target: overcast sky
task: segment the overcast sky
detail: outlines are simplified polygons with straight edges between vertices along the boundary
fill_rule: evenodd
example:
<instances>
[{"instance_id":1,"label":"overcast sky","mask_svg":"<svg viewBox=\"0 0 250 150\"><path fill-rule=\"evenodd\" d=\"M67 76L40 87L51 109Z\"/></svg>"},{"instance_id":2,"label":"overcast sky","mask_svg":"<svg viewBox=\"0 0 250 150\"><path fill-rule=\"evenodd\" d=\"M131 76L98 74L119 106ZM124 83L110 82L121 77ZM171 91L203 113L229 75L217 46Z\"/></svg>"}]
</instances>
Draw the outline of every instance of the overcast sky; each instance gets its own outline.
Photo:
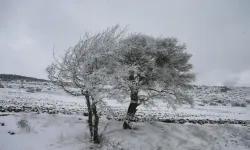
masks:
<instances>
[{"instance_id":1,"label":"overcast sky","mask_svg":"<svg viewBox=\"0 0 250 150\"><path fill-rule=\"evenodd\" d=\"M164 0L118 0L91 0L87 1L81 0L76 1L72 0L0 0L0 73L6 73L17 74L41 78L47 78L45 67L53 61L52 54L54 44L55 46L55 52L59 54L69 47L75 44L86 31L99 31L119 23L123 27L129 25L129 31L134 32L140 32L155 36L177 37L182 42L187 43L187 51L193 54L191 62L195 65L193 70L197 75L197 84L218 85L227 85L250 86L250 0Z\"/></svg>"}]
</instances>

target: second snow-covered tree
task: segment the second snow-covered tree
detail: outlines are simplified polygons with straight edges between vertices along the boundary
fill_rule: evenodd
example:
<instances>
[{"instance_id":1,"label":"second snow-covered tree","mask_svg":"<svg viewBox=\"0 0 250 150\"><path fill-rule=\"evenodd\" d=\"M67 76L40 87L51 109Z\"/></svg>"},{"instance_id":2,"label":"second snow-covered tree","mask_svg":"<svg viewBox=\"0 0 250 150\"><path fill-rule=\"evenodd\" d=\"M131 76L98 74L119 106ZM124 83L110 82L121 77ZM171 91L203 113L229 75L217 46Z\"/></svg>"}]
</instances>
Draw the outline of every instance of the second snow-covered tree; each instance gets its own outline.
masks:
<instances>
[{"instance_id":1,"label":"second snow-covered tree","mask_svg":"<svg viewBox=\"0 0 250 150\"><path fill-rule=\"evenodd\" d=\"M192 56L184 50L186 50L185 44L180 44L176 38L156 38L141 34L133 34L121 40L119 44L120 49L116 49L117 58L119 66L116 70L116 84L115 89L119 91L126 91L130 93L130 102L127 113L126 119L123 125L123 129L132 129L130 122L135 115L138 106L142 104L153 104L156 99L161 99L173 107L177 104L187 103L192 104L192 99L184 91L192 87L190 84L194 81L195 77L194 73L190 73L192 66L189 60ZM148 93L145 95L139 95L139 92Z\"/></svg>"}]
</instances>

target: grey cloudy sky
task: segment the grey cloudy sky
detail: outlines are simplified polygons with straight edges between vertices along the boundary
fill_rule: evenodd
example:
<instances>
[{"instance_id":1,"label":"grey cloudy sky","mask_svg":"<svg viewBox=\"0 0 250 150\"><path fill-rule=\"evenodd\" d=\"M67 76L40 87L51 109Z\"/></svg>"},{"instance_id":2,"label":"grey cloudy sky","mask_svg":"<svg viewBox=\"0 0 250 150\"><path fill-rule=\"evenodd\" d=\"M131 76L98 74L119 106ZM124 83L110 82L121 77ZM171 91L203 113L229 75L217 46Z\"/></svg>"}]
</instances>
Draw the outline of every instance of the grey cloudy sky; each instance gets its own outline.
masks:
<instances>
[{"instance_id":1,"label":"grey cloudy sky","mask_svg":"<svg viewBox=\"0 0 250 150\"><path fill-rule=\"evenodd\" d=\"M250 0L161 0L125 0L121 1L115 0L88 0L90 1L78 0L0 0L0 73L5 73L18 74L42 78L47 78L45 71L45 67L52 62L52 49L55 44L55 52L59 54L70 46L74 45L86 31L99 31L104 29L117 23L124 27L129 24L129 31L134 32L140 32L155 36L177 37L182 42L187 44L187 51L193 54L192 62L194 65L194 71L197 75L197 84L220 85L225 84L229 85L250 86Z\"/></svg>"}]
</instances>

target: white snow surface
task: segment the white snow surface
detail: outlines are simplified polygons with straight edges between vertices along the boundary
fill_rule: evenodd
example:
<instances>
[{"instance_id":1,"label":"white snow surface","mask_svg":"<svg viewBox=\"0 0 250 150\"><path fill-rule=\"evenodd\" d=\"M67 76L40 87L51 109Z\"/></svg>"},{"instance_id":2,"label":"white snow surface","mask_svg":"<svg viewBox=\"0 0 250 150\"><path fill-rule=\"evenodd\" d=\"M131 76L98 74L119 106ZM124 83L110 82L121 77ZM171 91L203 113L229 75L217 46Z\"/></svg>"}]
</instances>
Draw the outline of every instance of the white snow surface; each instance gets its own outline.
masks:
<instances>
[{"instance_id":1,"label":"white snow surface","mask_svg":"<svg viewBox=\"0 0 250 150\"><path fill-rule=\"evenodd\" d=\"M169 124L157 122L137 123L135 125L138 130L123 130L121 126L121 122L113 121L108 121L104 119L101 119L100 124L100 132L102 132L105 125L109 124L107 129L104 133L105 137L112 143L121 142L120 147L130 150L202 150L250 150L250 127L246 126L230 125L205 125L183 124L184 125L176 124ZM0 149L3 150L77 150L100 149L107 150L112 148L109 145L101 147L90 143L87 135L88 133L86 118L82 116L75 116L40 114L28 113L30 114L19 113L21 114L14 114L0 117L0 122L4 122L6 126L0 126ZM21 119L27 120L32 130L28 131L19 129L16 122ZM17 134L11 135L7 132L14 131ZM80 117L83 120L79 120Z\"/></svg>"},{"instance_id":2,"label":"white snow surface","mask_svg":"<svg viewBox=\"0 0 250 150\"><path fill-rule=\"evenodd\" d=\"M121 143L120 148L132 150L202 150L250 150L250 130L249 125L245 126L237 125L212 125L206 124L202 125L194 124L171 124L156 122L138 122L133 124L139 130L122 130L122 122L114 121L111 122L102 117L100 121L100 134L105 126L109 122L108 128L104 135L109 139L110 143ZM77 115L57 115L26 113L8 113L10 116L0 116L0 123L4 123L5 127L0 125L0 150L82 150L95 149L112 150L111 146L106 144L102 148L89 142L86 117ZM167 118L186 119L213 119L211 120L225 119L250 120L250 109L249 105L250 95L250 88L238 88L234 87L229 91L225 93L220 92L220 87L197 87L189 93L194 96L195 101L195 105L192 109L190 106L184 105L174 110L160 100L156 102L156 107L150 108L139 106L136 116L155 116L161 119ZM59 88L49 83L42 83L36 82L23 84L24 88L20 87L20 83L12 82L2 82L5 88L0 88L0 107L16 106L17 107L28 106L32 107L41 106L48 107L59 110L64 109L83 112L86 108L84 97L74 97L66 93ZM123 105L115 100L107 100L108 105L113 109L121 111L125 113L129 103L129 98ZM31 128L31 131L25 131L18 128L17 123L21 119L26 119ZM33 93L27 92L27 87L40 88L43 91ZM246 107L231 107L232 102L246 103ZM10 136L9 131L17 133ZM209 104L212 102L216 103L216 106Z\"/></svg>"}]
</instances>

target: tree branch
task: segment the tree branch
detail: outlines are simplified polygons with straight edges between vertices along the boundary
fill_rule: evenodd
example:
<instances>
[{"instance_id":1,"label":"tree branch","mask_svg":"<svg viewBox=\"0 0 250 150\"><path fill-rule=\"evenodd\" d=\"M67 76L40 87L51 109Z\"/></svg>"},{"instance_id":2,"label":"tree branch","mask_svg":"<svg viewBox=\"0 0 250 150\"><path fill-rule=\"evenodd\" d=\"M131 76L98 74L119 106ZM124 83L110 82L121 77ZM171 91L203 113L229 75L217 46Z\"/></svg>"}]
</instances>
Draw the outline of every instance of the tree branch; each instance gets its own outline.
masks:
<instances>
[{"instance_id":1,"label":"tree branch","mask_svg":"<svg viewBox=\"0 0 250 150\"><path fill-rule=\"evenodd\" d=\"M59 80L60 84L58 85L62 87L64 91L74 96L81 96L78 94L74 93L71 91L67 89L66 88L62 81Z\"/></svg>"}]
</instances>

